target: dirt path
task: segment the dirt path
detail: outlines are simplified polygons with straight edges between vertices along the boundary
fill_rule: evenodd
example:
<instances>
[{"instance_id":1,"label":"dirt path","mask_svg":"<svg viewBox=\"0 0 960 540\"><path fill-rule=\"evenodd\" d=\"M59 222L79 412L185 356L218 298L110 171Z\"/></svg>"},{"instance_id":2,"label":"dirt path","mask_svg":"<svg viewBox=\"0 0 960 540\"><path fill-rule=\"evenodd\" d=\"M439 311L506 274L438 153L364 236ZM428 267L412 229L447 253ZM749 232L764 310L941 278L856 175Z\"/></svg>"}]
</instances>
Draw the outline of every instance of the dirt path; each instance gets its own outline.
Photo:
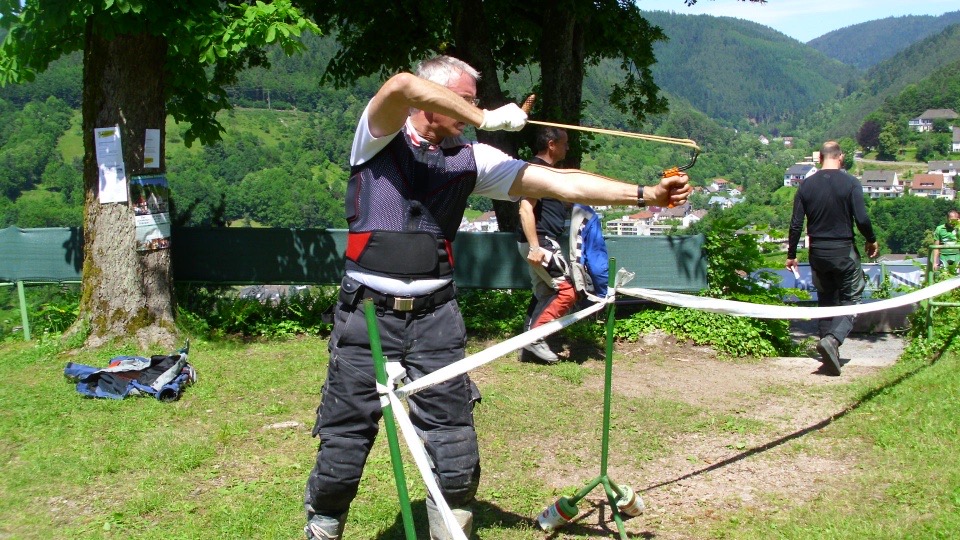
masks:
<instances>
[{"instance_id":1,"label":"dirt path","mask_svg":"<svg viewBox=\"0 0 960 540\"><path fill-rule=\"evenodd\" d=\"M830 377L819 372L820 364L813 349L815 326L807 322L793 328L795 339L809 345L810 357L764 359L755 363L719 361L710 349L676 345L669 336L651 336L643 343L634 344L635 351L619 351L629 356L655 354L656 359L617 373L613 390L619 395L669 398L770 425L759 433L688 433L670 442L676 450L640 469L619 469L611 463L610 478L633 486L649 504L643 517L627 522L627 530L642 537L667 540L691 538L688 526L727 519L733 511L747 508L762 511L775 501L778 508L811 500L856 468L855 448L824 450L822 439L809 436L828 424L835 415L843 414L844 405L835 400L828 387L847 384L892 364L904 350L902 340L894 334L852 334L841 349L844 366L842 377ZM587 497L595 503L590 515L579 519L588 529L610 519L600 490Z\"/></svg>"}]
</instances>

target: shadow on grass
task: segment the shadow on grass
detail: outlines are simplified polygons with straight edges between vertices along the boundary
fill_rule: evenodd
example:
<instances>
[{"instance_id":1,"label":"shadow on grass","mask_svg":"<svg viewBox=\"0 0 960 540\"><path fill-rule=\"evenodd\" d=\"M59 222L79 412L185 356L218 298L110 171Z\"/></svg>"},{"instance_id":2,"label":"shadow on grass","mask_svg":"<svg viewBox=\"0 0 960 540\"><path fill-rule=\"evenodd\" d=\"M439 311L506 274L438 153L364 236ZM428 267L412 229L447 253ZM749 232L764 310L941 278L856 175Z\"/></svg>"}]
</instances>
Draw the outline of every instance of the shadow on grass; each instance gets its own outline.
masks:
<instances>
[{"instance_id":1,"label":"shadow on grass","mask_svg":"<svg viewBox=\"0 0 960 540\"><path fill-rule=\"evenodd\" d=\"M673 484L717 470L755 455L768 451L813 432L821 430L834 421L842 418L860 408L888 390L895 387L937 363L948 349L953 340L960 334L959 326L946 338L943 345L931 359L904 373L892 380L866 393L862 398L835 414L817 423L756 447L752 448L706 467L683 475L676 478L648 486L637 491L646 492Z\"/></svg>"},{"instance_id":2,"label":"shadow on grass","mask_svg":"<svg viewBox=\"0 0 960 540\"><path fill-rule=\"evenodd\" d=\"M608 538L618 534L607 502L584 499L580 504L581 511L573 521L552 533L542 533L546 539L557 538L559 534L583 537L601 537ZM522 515L507 511L496 505L486 501L478 501L473 504L474 514L474 535L470 538L475 538L477 532L493 528L528 532L532 529L539 531L537 516ZM411 503L417 538L428 538L428 528L425 503L422 499ZM402 516L397 514L394 523L379 535L375 540L406 540ZM646 531L638 533L630 533L631 538L653 539L656 535L652 531ZM544 501L545 506L554 501Z\"/></svg>"},{"instance_id":3,"label":"shadow on grass","mask_svg":"<svg viewBox=\"0 0 960 540\"><path fill-rule=\"evenodd\" d=\"M531 525L536 526L535 518L506 511L495 504L484 501L478 501L473 504L474 516L474 531L495 527L502 529L528 529ZM411 508L413 515L417 538L427 538L429 529L427 520L425 500L411 501ZM393 524L375 538L379 540L406 540L402 515L398 513Z\"/></svg>"}]
</instances>

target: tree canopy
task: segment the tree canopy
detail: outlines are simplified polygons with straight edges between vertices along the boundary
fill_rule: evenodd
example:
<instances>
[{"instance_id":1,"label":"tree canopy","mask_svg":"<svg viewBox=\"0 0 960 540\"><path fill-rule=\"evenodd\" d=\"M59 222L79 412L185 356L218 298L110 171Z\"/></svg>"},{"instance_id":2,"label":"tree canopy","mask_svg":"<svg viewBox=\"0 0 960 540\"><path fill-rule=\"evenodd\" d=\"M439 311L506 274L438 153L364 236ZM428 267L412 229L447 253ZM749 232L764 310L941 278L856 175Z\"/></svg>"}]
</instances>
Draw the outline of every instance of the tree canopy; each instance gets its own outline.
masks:
<instances>
[{"instance_id":1,"label":"tree canopy","mask_svg":"<svg viewBox=\"0 0 960 540\"><path fill-rule=\"evenodd\" d=\"M188 143L198 139L205 144L219 139L222 128L216 119L216 113L230 106L224 86L233 82L239 72L250 67L269 64L263 46L276 43L289 53L302 49L298 38L304 31L319 32L317 26L302 16L289 0L241 2L226 5L218 0L187 0L175 2L148 0L77 0L65 3L48 0L0 0L0 26L9 31L0 49L0 85L32 81L37 73L46 70L52 61L85 48L85 35L92 32L111 40L114 36L140 34L164 37L168 44L164 79L167 111L176 121L191 123L184 136Z\"/></svg>"}]
</instances>

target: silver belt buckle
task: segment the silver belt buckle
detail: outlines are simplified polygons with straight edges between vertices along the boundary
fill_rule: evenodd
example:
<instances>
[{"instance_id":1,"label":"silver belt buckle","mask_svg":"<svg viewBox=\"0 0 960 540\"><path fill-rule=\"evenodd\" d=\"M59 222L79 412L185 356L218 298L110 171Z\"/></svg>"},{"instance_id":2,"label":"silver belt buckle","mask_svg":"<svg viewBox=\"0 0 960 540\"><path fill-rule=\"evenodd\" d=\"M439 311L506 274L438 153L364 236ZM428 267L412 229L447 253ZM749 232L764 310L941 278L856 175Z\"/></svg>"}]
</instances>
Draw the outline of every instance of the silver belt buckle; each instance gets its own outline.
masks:
<instances>
[{"instance_id":1,"label":"silver belt buckle","mask_svg":"<svg viewBox=\"0 0 960 540\"><path fill-rule=\"evenodd\" d=\"M393 310L402 312L409 311L413 311L414 297L395 297L393 301Z\"/></svg>"}]
</instances>

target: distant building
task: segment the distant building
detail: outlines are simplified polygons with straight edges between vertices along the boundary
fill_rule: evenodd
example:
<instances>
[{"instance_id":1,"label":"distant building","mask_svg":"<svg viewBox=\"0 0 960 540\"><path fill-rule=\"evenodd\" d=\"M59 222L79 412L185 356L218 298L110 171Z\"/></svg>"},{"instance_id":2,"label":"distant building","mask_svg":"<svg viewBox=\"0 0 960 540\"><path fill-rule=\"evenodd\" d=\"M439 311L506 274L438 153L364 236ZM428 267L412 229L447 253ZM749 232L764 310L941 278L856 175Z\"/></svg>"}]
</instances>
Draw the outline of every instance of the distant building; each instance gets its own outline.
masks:
<instances>
[{"instance_id":1,"label":"distant building","mask_svg":"<svg viewBox=\"0 0 960 540\"><path fill-rule=\"evenodd\" d=\"M789 187L798 187L802 182L805 179L818 171L817 167L811 163L798 163L788 168L784 175L784 181L783 185Z\"/></svg>"},{"instance_id":2,"label":"distant building","mask_svg":"<svg viewBox=\"0 0 960 540\"><path fill-rule=\"evenodd\" d=\"M955 193L953 189L945 187L944 182L944 177L940 174L918 174L913 177L910 186L910 194L916 196L932 198L947 199L951 200L955 198Z\"/></svg>"},{"instance_id":3,"label":"distant building","mask_svg":"<svg viewBox=\"0 0 960 540\"><path fill-rule=\"evenodd\" d=\"M960 152L960 127L952 127L952 152Z\"/></svg>"},{"instance_id":4,"label":"distant building","mask_svg":"<svg viewBox=\"0 0 960 540\"><path fill-rule=\"evenodd\" d=\"M457 230L467 232L497 232L499 231L497 218L494 211L490 211L484 213L476 219L470 222L462 220L459 229Z\"/></svg>"},{"instance_id":5,"label":"distant building","mask_svg":"<svg viewBox=\"0 0 960 540\"><path fill-rule=\"evenodd\" d=\"M868 170L863 173L861 180L862 189L864 194L873 199L880 198L894 198L899 197L903 194L904 188L900 181L896 171L888 170Z\"/></svg>"},{"instance_id":6,"label":"distant building","mask_svg":"<svg viewBox=\"0 0 960 540\"><path fill-rule=\"evenodd\" d=\"M951 109L928 109L918 117L909 121L909 127L919 132L927 132L932 131L934 121L939 120L943 120L952 121L958 119L958 114Z\"/></svg>"},{"instance_id":7,"label":"distant building","mask_svg":"<svg viewBox=\"0 0 960 540\"><path fill-rule=\"evenodd\" d=\"M943 177L946 184L950 186L954 185L954 180L958 173L958 167L960 167L960 161L929 161L927 169L929 174L941 174Z\"/></svg>"},{"instance_id":8,"label":"distant building","mask_svg":"<svg viewBox=\"0 0 960 540\"><path fill-rule=\"evenodd\" d=\"M650 226L654 224L655 220L655 215L650 210L642 210L640 212L607 222L606 228L609 235L644 235L642 231L648 231Z\"/></svg>"}]
</instances>

